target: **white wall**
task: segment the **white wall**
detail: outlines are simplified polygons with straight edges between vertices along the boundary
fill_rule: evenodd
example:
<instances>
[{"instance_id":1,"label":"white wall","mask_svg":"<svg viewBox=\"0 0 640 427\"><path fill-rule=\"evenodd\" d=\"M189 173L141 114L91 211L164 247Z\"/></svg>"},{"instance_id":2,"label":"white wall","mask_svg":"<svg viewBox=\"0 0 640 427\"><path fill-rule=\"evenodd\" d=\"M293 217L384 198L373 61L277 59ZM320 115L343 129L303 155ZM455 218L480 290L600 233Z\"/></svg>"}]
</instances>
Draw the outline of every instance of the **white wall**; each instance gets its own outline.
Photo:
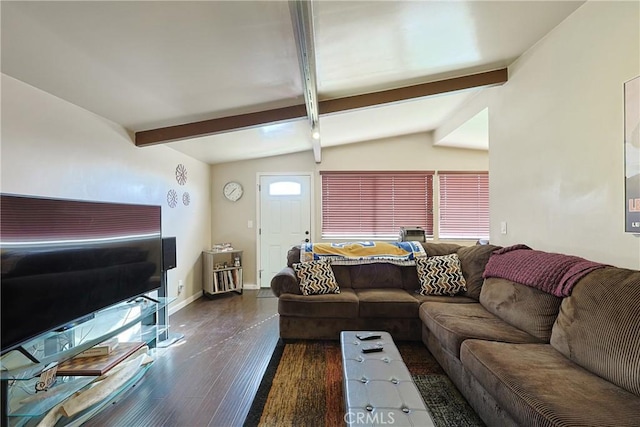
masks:
<instances>
[{"instance_id":1,"label":"white wall","mask_svg":"<svg viewBox=\"0 0 640 427\"><path fill-rule=\"evenodd\" d=\"M488 155L487 151L456 149L432 146L432 135L428 132L327 148L322 150L322 163L315 164L312 151L255 160L211 165L212 185L212 241L217 242L231 241L235 248L243 250L244 282L255 286L257 265L256 254L257 237L255 228L250 229L246 226L250 219L257 226L256 208L257 204L256 178L258 173L310 172L313 176L315 201L315 223L313 233L313 241L320 241L321 212L320 171L341 170L468 170L478 171L488 170ZM242 183L245 190L244 196L237 202L233 203L225 200L222 194L222 188L225 183L232 180Z\"/></svg>"},{"instance_id":2,"label":"white wall","mask_svg":"<svg viewBox=\"0 0 640 427\"><path fill-rule=\"evenodd\" d=\"M574 254L593 260L636 269L640 268L640 236L624 233L623 83L640 74L640 2L587 2L509 67L509 81L502 88L495 104L490 107L490 182L492 243L503 245L523 243L537 249ZM500 221L508 222L508 234L500 235Z\"/></svg>"},{"instance_id":3,"label":"white wall","mask_svg":"<svg viewBox=\"0 0 640 427\"><path fill-rule=\"evenodd\" d=\"M210 214L211 210L209 172L209 166L167 147L159 146L144 148L136 148L125 129L85 110L5 75L2 75L1 171L0 188L2 192L20 194L90 200L162 205L162 232L165 237L176 236L178 268L168 271L170 296L176 296L178 281L182 280L186 289L169 309L173 312L202 294L201 251L210 246ZM190 195L190 203L187 207L181 201L175 209L167 206L167 192L174 188L181 197L186 190ZM175 167L182 163L187 169L187 183L180 187L175 178Z\"/></svg>"},{"instance_id":4,"label":"white wall","mask_svg":"<svg viewBox=\"0 0 640 427\"><path fill-rule=\"evenodd\" d=\"M257 285L257 253L256 249L257 239L257 172L314 172L314 160L312 151L306 152L260 159L211 165L212 242L232 242L235 249L243 250L243 280L246 285L253 286ZM230 202L223 197L222 189L225 183L232 180L240 182L245 190L242 198L236 202ZM253 222L254 228L248 228L248 220Z\"/></svg>"}]
</instances>

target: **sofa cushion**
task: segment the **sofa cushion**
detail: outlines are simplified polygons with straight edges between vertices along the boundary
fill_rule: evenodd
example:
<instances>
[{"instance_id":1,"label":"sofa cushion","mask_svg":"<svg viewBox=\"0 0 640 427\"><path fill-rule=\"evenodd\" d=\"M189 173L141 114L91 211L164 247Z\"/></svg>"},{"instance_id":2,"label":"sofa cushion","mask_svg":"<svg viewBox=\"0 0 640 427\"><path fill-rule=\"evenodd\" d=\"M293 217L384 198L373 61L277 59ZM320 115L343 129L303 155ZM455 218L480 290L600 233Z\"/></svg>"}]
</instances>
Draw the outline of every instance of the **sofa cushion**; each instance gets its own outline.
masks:
<instances>
[{"instance_id":1,"label":"sofa cushion","mask_svg":"<svg viewBox=\"0 0 640 427\"><path fill-rule=\"evenodd\" d=\"M417 273L416 266L404 266L401 268L402 282L403 289L407 290L410 294L415 294L420 287L420 284Z\"/></svg>"},{"instance_id":2,"label":"sofa cushion","mask_svg":"<svg viewBox=\"0 0 640 427\"><path fill-rule=\"evenodd\" d=\"M382 288L386 289L390 288L399 289L403 288L402 270L404 267L387 263L374 263L370 264L358 264L349 266L351 286L355 289L369 289Z\"/></svg>"},{"instance_id":3,"label":"sofa cushion","mask_svg":"<svg viewBox=\"0 0 640 427\"><path fill-rule=\"evenodd\" d=\"M466 290L466 283L464 279L457 254L451 254L447 255L416 259L416 268L421 287L417 292L421 295L447 295L452 296L457 294Z\"/></svg>"},{"instance_id":4,"label":"sofa cushion","mask_svg":"<svg viewBox=\"0 0 640 427\"><path fill-rule=\"evenodd\" d=\"M358 298L353 290L349 289L343 289L340 294L331 294L311 295L307 296L291 294L282 294L278 300L278 313L282 316L320 318L358 318Z\"/></svg>"},{"instance_id":5,"label":"sofa cushion","mask_svg":"<svg viewBox=\"0 0 640 427\"><path fill-rule=\"evenodd\" d=\"M571 295L563 300L557 320L553 327L550 344L565 356L586 369L608 380L630 392L640 396L640 272L621 268L605 267L589 273L576 284Z\"/></svg>"},{"instance_id":6,"label":"sofa cushion","mask_svg":"<svg viewBox=\"0 0 640 427\"><path fill-rule=\"evenodd\" d=\"M339 265L331 265L336 281L341 289L343 289L347 287L351 288L351 266Z\"/></svg>"},{"instance_id":7,"label":"sofa cushion","mask_svg":"<svg viewBox=\"0 0 640 427\"><path fill-rule=\"evenodd\" d=\"M417 318L419 303L410 293L401 289L356 289L355 291L359 301L359 316L362 318Z\"/></svg>"},{"instance_id":8,"label":"sofa cushion","mask_svg":"<svg viewBox=\"0 0 640 427\"><path fill-rule=\"evenodd\" d=\"M463 246L451 243L443 243L423 242L422 245L426 252L429 257L434 256L440 256L455 253Z\"/></svg>"},{"instance_id":9,"label":"sofa cushion","mask_svg":"<svg viewBox=\"0 0 640 427\"><path fill-rule=\"evenodd\" d=\"M462 345L460 358L465 369L471 373L486 390L490 390L495 401L521 425L536 426L637 426L640 413L640 397L626 391L573 363L548 344L517 344L476 340L467 340Z\"/></svg>"},{"instance_id":10,"label":"sofa cushion","mask_svg":"<svg viewBox=\"0 0 640 427\"><path fill-rule=\"evenodd\" d=\"M525 285L499 278L487 278L482 288L480 296L480 303L490 312L510 324L527 332L545 342L549 342L553 325L558 314L562 299L553 295Z\"/></svg>"},{"instance_id":11,"label":"sofa cushion","mask_svg":"<svg viewBox=\"0 0 640 427\"><path fill-rule=\"evenodd\" d=\"M340 293L340 290L329 262L321 260L302 263L297 263L292 266L297 276L300 281L299 285L303 295L314 295L334 293Z\"/></svg>"},{"instance_id":12,"label":"sofa cushion","mask_svg":"<svg viewBox=\"0 0 640 427\"><path fill-rule=\"evenodd\" d=\"M493 245L473 245L475 246L462 247L456 252L460 260L461 266L466 283L466 290L463 295L479 300L481 290L484 282L483 275L485 267L493 251L501 247Z\"/></svg>"},{"instance_id":13,"label":"sofa cushion","mask_svg":"<svg viewBox=\"0 0 640 427\"><path fill-rule=\"evenodd\" d=\"M300 262L300 255L301 249L299 245L298 246L294 246L288 250L287 257L287 267L289 267L293 268L293 265Z\"/></svg>"},{"instance_id":14,"label":"sofa cushion","mask_svg":"<svg viewBox=\"0 0 640 427\"><path fill-rule=\"evenodd\" d=\"M415 266L405 266L401 268L403 288L413 294L414 296L418 297L420 296L414 293L420 288L420 283ZM429 257L430 256L438 256L451 254L456 252L461 246L449 243L441 243L423 242L422 245Z\"/></svg>"},{"instance_id":15,"label":"sofa cushion","mask_svg":"<svg viewBox=\"0 0 640 427\"><path fill-rule=\"evenodd\" d=\"M421 305L419 312L420 318L438 340L444 349L459 358L461 345L464 340L473 338L516 343L537 343L541 341L527 333L516 328L489 312L479 303L457 304L428 302Z\"/></svg>"}]
</instances>

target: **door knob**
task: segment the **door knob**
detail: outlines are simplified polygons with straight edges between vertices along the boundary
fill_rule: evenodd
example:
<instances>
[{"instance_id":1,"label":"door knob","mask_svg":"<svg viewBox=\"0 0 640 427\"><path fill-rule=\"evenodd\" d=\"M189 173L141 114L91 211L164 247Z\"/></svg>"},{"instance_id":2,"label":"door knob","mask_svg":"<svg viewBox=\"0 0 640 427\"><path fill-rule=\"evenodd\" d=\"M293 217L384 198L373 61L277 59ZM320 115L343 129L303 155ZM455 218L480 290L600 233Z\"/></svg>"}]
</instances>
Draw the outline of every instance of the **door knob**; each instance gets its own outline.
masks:
<instances>
[{"instance_id":1,"label":"door knob","mask_svg":"<svg viewBox=\"0 0 640 427\"><path fill-rule=\"evenodd\" d=\"M305 242L308 243L309 241L308 237L306 240L305 238Z\"/></svg>"},{"instance_id":2,"label":"door knob","mask_svg":"<svg viewBox=\"0 0 640 427\"><path fill-rule=\"evenodd\" d=\"M308 230L306 232L305 230L305 235L309 235L310 234Z\"/></svg>"}]
</instances>

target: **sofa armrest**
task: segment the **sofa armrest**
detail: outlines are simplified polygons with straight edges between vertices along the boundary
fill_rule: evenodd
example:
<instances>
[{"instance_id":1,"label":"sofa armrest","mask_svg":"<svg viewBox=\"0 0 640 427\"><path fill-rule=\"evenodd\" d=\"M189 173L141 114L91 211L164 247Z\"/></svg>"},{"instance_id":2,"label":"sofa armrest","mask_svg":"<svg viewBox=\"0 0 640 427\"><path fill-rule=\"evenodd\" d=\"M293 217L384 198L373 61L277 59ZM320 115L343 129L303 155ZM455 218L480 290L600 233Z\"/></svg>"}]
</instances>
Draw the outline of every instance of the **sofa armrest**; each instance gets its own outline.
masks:
<instances>
[{"instance_id":1,"label":"sofa armrest","mask_svg":"<svg viewBox=\"0 0 640 427\"><path fill-rule=\"evenodd\" d=\"M272 278L270 285L273 292L277 297L284 293L298 294L302 295L295 272L292 267L285 267Z\"/></svg>"}]
</instances>

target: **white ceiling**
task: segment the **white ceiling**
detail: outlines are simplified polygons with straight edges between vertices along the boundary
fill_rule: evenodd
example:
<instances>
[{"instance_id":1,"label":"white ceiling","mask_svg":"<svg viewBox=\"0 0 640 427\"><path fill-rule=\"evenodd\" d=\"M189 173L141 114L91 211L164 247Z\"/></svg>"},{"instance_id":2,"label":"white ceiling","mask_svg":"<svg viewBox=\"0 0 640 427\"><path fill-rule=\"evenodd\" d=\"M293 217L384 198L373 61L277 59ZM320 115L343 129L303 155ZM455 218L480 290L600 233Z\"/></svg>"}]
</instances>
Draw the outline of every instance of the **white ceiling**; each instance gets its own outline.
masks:
<instances>
[{"instance_id":1,"label":"white ceiling","mask_svg":"<svg viewBox=\"0 0 640 427\"><path fill-rule=\"evenodd\" d=\"M120 124L132 132L303 104L303 87L289 5L286 1L131 1L1 2L2 72ZM327 100L505 68L583 3L573 1L313 1L318 99ZM325 147L397 135L435 130L482 88L320 116L321 146ZM167 143L171 147L211 164L302 151L312 149L308 120L302 119ZM475 117L466 128L449 135L438 144L486 150L486 111Z\"/></svg>"}]
</instances>

